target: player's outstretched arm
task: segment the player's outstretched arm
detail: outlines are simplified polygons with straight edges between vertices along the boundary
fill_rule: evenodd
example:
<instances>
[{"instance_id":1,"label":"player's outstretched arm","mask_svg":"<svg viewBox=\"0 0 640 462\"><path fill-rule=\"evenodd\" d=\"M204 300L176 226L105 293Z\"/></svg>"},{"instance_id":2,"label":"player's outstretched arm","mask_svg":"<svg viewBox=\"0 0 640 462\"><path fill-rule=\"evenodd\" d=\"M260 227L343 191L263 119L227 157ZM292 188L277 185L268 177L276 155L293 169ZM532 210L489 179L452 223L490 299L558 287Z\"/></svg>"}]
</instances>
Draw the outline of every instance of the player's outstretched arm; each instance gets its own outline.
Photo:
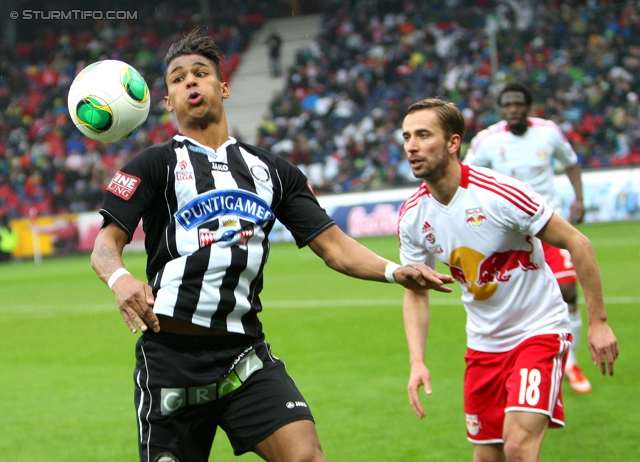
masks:
<instances>
[{"instance_id":1,"label":"player's outstretched arm","mask_svg":"<svg viewBox=\"0 0 640 462\"><path fill-rule=\"evenodd\" d=\"M571 204L569 214L569 221L572 223L580 223L584 220L585 210L583 199L583 194L581 174L581 169L579 163L565 169L565 172L574 190L574 202Z\"/></svg>"},{"instance_id":2,"label":"player's outstretched arm","mask_svg":"<svg viewBox=\"0 0 640 462\"><path fill-rule=\"evenodd\" d=\"M577 275L583 290L588 316L588 344L594 364L600 368L603 375L608 370L610 375L614 374L613 364L619 353L618 341L607 321L607 313L605 308L601 278L594 250L590 240L574 227L558 215L554 214L545 227L536 236L551 245L568 250L572 258Z\"/></svg>"},{"instance_id":3,"label":"player's outstretched arm","mask_svg":"<svg viewBox=\"0 0 640 462\"><path fill-rule=\"evenodd\" d=\"M428 291L418 291L406 290L403 302L403 314L405 330L409 352L409 360L411 367L409 381L407 387L409 402L415 413L421 419L425 417L425 412L420 399L419 389L423 386L426 394L430 395L432 391L430 380L430 373L425 364L425 353L430 317Z\"/></svg>"},{"instance_id":4,"label":"player's outstretched arm","mask_svg":"<svg viewBox=\"0 0 640 462\"><path fill-rule=\"evenodd\" d=\"M347 235L337 226L337 225L333 225L312 240L309 245L313 252L320 256L329 267L344 274L361 279L376 281L387 281L385 271L389 262ZM451 288L444 286L453 282L453 278L449 275L440 273L423 264L413 264L397 268L390 272L394 280L406 288L417 290L431 289L443 292L451 292Z\"/></svg>"},{"instance_id":5,"label":"player's outstretched arm","mask_svg":"<svg viewBox=\"0 0 640 462\"><path fill-rule=\"evenodd\" d=\"M134 277L124 269L124 265L121 257L122 251L127 243L129 237L120 227L113 223L109 224L101 229L96 239L91 257L92 267L101 280L110 286L116 297L117 305L124 320L132 332L136 333L138 328L143 332L150 328L157 333L160 329L158 320L152 309L154 298L151 287Z\"/></svg>"}]
</instances>

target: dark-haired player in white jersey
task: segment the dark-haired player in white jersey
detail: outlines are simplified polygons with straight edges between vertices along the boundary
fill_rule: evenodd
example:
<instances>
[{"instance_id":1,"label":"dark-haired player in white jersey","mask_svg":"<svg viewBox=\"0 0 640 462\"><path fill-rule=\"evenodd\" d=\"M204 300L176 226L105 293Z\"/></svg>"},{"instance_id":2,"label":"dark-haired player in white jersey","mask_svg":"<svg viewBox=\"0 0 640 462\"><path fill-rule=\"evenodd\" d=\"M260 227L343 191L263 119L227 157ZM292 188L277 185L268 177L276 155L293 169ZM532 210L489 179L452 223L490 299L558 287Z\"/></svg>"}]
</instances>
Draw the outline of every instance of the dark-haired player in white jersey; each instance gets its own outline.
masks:
<instances>
[{"instance_id":1,"label":"dark-haired player in white jersey","mask_svg":"<svg viewBox=\"0 0 640 462\"><path fill-rule=\"evenodd\" d=\"M452 275L462 286L462 300L467 313L467 344L464 401L468 438L474 445L474 462L537 461L547 427L564 425L561 391L562 367L571 338L568 312L553 274L545 262L540 240L568 250L573 258L578 276L583 285L589 320L588 343L594 363L611 374L618 351L617 340L608 324L599 271L591 243L584 235L553 211L529 185L482 167L473 167L460 163L458 157L466 122L456 104L433 98L417 102L409 107L402 125L404 147L414 175L425 181L401 208L399 224L400 253L402 264L425 263L434 268L436 258L448 265ZM425 364L425 348L429 326L429 297L427 291L406 289L403 306L411 369L408 388L410 402L419 418L425 416L418 392L420 387L431 393L430 374Z\"/></svg>"},{"instance_id":2,"label":"dark-haired player in white jersey","mask_svg":"<svg viewBox=\"0 0 640 462\"><path fill-rule=\"evenodd\" d=\"M467 164L487 167L530 184L534 190L543 196L549 206L558 211L560 204L554 186L554 159L562 166L574 190L575 198L570 207L569 218L570 223L580 223L583 219L585 211L583 201L581 169L575 152L557 124L553 121L535 117L529 117L533 98L528 87L518 82L513 82L506 85L498 95L498 101L505 119L479 132L474 138L464 160ZM569 310L573 340L567 358L565 376L574 390L579 393L587 393L591 391L591 384L577 363L577 352L581 337L582 319L577 297L577 280L572 261L566 250L543 244L546 261L553 271Z\"/></svg>"},{"instance_id":3,"label":"dark-haired player in white jersey","mask_svg":"<svg viewBox=\"0 0 640 462\"><path fill-rule=\"evenodd\" d=\"M378 256L343 233L319 205L303 174L284 159L229 137L223 101L230 96L228 84L220 79L220 52L213 40L194 31L171 46L165 59L166 108L176 116L180 134L167 142L145 149L119 170L109 185L100 214L105 218L90 259L97 274L115 294L120 313L132 332L144 331L136 345L135 400L138 419L140 460L147 462L207 462L217 427L224 429L237 455L252 451L268 461L325 461L309 407L280 360L274 356L265 340L258 314L263 308L259 297L263 284L263 271L269 251L268 237L276 217L289 229L300 247L307 245L332 269L360 279L395 282L416 290L432 289L450 292L443 284L454 280L420 264L402 267ZM148 284L135 278L124 267L121 255L141 218L145 235Z\"/></svg>"}]
</instances>

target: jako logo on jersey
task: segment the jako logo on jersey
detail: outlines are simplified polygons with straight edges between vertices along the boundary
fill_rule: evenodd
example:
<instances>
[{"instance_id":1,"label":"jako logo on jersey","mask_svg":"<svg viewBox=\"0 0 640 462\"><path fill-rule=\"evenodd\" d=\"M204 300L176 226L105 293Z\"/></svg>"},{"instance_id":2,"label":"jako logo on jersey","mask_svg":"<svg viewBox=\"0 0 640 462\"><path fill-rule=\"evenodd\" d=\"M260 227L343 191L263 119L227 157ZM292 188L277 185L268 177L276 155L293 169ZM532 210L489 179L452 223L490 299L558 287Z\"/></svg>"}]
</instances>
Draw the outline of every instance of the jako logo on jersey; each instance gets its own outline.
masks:
<instances>
[{"instance_id":1,"label":"jako logo on jersey","mask_svg":"<svg viewBox=\"0 0 640 462\"><path fill-rule=\"evenodd\" d=\"M274 215L266 201L251 192L238 190L213 190L199 196L190 202L176 213L175 217L184 229L189 230L202 224L225 215L236 216L261 226L270 220L274 219Z\"/></svg>"},{"instance_id":2,"label":"jako logo on jersey","mask_svg":"<svg viewBox=\"0 0 640 462\"><path fill-rule=\"evenodd\" d=\"M466 216L467 214L466 222L469 227L475 230L483 228L487 222L487 218L484 214L482 208L475 208L466 210Z\"/></svg>"},{"instance_id":3,"label":"jako logo on jersey","mask_svg":"<svg viewBox=\"0 0 640 462\"><path fill-rule=\"evenodd\" d=\"M286 403L286 407L290 409L292 409L296 407L308 407L306 403L305 402L297 401L290 401Z\"/></svg>"},{"instance_id":4,"label":"jako logo on jersey","mask_svg":"<svg viewBox=\"0 0 640 462\"><path fill-rule=\"evenodd\" d=\"M107 188L111 192L121 198L127 200L131 197L139 185L140 183L140 178L118 171L112 179Z\"/></svg>"},{"instance_id":5,"label":"jako logo on jersey","mask_svg":"<svg viewBox=\"0 0 640 462\"><path fill-rule=\"evenodd\" d=\"M227 164L219 162L211 162L212 167L212 171L216 171L227 172L229 171L229 168Z\"/></svg>"}]
</instances>

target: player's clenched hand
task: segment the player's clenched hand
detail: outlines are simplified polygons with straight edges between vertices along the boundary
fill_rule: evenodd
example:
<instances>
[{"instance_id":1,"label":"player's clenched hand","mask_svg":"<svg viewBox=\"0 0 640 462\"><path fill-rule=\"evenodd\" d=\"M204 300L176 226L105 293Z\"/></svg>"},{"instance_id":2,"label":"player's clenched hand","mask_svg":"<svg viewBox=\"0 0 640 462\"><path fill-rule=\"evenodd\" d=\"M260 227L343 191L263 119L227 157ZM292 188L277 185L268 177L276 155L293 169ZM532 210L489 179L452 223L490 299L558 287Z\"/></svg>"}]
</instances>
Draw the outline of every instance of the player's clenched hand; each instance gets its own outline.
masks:
<instances>
[{"instance_id":1,"label":"player's clenched hand","mask_svg":"<svg viewBox=\"0 0 640 462\"><path fill-rule=\"evenodd\" d=\"M600 367L602 374L605 375L608 367L609 375L614 375L614 362L618 356L619 350L617 340L610 326L605 322L590 325L588 331L588 345L594 364Z\"/></svg>"},{"instance_id":2,"label":"player's clenched hand","mask_svg":"<svg viewBox=\"0 0 640 462\"><path fill-rule=\"evenodd\" d=\"M432 391L430 383L430 373L427 367L423 364L414 365L412 364L408 387L409 402L417 416L421 419L425 417L425 413L419 395L419 390L421 386L424 386L424 390L427 395L431 395Z\"/></svg>"},{"instance_id":3,"label":"player's clenched hand","mask_svg":"<svg viewBox=\"0 0 640 462\"><path fill-rule=\"evenodd\" d=\"M399 268L394 271L393 276L396 281L407 289L418 290L430 289L436 291L449 293L453 290L449 287L447 287L443 284L449 284L454 282L454 279L449 275L438 272L426 265L422 264L410 264Z\"/></svg>"},{"instance_id":4,"label":"player's clenched hand","mask_svg":"<svg viewBox=\"0 0 640 462\"><path fill-rule=\"evenodd\" d=\"M159 322L152 308L154 303L154 298L151 287L129 274L126 274L117 279L112 289L116 296L116 301L121 314L124 320L132 332L136 333L138 328L144 333L149 327L155 332L160 331Z\"/></svg>"}]
</instances>

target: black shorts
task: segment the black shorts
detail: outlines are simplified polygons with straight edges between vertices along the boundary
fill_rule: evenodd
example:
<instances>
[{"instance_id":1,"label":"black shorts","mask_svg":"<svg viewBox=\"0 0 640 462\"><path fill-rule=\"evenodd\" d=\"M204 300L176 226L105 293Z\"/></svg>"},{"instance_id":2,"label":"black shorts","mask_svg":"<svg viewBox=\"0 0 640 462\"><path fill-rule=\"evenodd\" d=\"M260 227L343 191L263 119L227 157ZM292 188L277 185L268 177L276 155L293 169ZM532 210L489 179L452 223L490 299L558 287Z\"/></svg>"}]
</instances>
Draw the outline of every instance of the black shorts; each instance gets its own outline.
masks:
<instances>
[{"instance_id":1,"label":"black shorts","mask_svg":"<svg viewBox=\"0 0 640 462\"><path fill-rule=\"evenodd\" d=\"M207 462L218 425L225 431L236 455L251 451L255 445L286 424L301 420L314 420L309 407L286 370L283 362L271 354L270 347L262 337L257 339L242 335L216 336L193 336L162 333L144 333L136 343L135 402L137 414L140 460L146 462L166 461L195 462Z\"/></svg>"}]
</instances>

